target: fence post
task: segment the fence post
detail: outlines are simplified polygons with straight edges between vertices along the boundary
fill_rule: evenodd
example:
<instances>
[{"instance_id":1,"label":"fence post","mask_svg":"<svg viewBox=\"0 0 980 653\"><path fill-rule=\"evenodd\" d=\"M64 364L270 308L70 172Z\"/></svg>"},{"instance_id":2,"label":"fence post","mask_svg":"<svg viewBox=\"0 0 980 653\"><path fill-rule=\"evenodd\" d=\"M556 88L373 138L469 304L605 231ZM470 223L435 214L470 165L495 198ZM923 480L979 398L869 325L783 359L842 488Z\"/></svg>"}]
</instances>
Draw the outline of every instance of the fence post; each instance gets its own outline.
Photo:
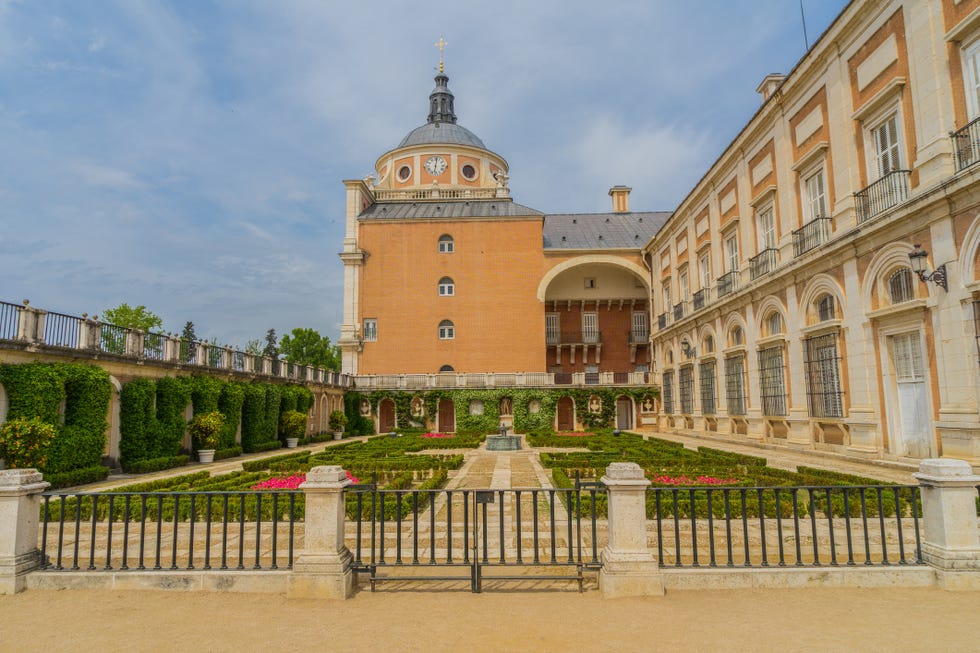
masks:
<instances>
[{"instance_id":1,"label":"fence post","mask_svg":"<svg viewBox=\"0 0 980 653\"><path fill-rule=\"evenodd\" d=\"M345 509L344 488L352 483L341 466L316 466L309 471L305 482L299 486L305 493L305 547L295 560L288 584L287 596L294 598L322 598L345 599L353 593L353 573L351 569L352 556L344 542Z\"/></svg>"},{"instance_id":2,"label":"fence post","mask_svg":"<svg viewBox=\"0 0 980 653\"><path fill-rule=\"evenodd\" d=\"M601 480L608 490L608 543L601 553L602 567L599 577L600 588L605 596L610 598L630 596L656 596L665 594L658 562L647 542L646 491L651 482L645 476L642 468L635 463L622 462L610 464Z\"/></svg>"},{"instance_id":3,"label":"fence post","mask_svg":"<svg viewBox=\"0 0 980 653\"><path fill-rule=\"evenodd\" d=\"M920 481L922 501L923 527L922 557L928 564L936 569L940 586L948 590L980 589L980 538L978 532L976 505L980 476L973 474L972 467L965 460L944 459L925 459L920 463L919 472L912 475Z\"/></svg>"},{"instance_id":4,"label":"fence post","mask_svg":"<svg viewBox=\"0 0 980 653\"><path fill-rule=\"evenodd\" d=\"M47 312L30 306L27 300L24 300L24 307L18 307L19 318L17 322L18 329L16 338L29 344L35 344L42 343L44 339L44 325L43 320Z\"/></svg>"},{"instance_id":5,"label":"fence post","mask_svg":"<svg viewBox=\"0 0 980 653\"><path fill-rule=\"evenodd\" d=\"M37 548L39 520L40 496L49 485L36 469L9 469L0 471L0 594L13 594L25 589L27 575L41 564L40 553Z\"/></svg>"}]
</instances>

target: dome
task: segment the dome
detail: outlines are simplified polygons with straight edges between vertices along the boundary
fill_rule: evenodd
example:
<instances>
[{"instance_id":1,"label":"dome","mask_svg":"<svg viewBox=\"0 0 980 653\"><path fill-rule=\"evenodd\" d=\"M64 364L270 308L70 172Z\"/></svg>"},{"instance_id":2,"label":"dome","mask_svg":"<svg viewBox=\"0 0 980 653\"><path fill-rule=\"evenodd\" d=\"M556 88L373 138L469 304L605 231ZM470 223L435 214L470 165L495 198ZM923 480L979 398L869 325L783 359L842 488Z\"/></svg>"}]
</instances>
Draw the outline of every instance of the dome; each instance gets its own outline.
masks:
<instances>
[{"instance_id":1,"label":"dome","mask_svg":"<svg viewBox=\"0 0 980 653\"><path fill-rule=\"evenodd\" d=\"M444 144L463 145L475 147L482 149L487 149L483 142L469 130L453 122L430 122L414 129L399 143L398 148L424 144Z\"/></svg>"}]
</instances>

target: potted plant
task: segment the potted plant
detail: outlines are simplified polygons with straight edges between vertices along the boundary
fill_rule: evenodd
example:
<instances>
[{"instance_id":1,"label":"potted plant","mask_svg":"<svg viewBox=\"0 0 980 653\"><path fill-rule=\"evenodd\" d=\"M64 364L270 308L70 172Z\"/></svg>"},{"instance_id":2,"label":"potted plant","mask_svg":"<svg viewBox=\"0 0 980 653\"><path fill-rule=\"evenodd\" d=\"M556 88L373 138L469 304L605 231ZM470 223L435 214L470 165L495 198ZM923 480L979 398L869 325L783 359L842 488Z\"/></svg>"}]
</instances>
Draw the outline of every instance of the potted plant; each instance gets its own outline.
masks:
<instances>
[{"instance_id":1,"label":"potted plant","mask_svg":"<svg viewBox=\"0 0 980 653\"><path fill-rule=\"evenodd\" d=\"M335 440L339 440L342 438L344 429L348 421L346 414L340 410L335 410L328 416L328 424L329 428L333 433Z\"/></svg>"},{"instance_id":2,"label":"potted plant","mask_svg":"<svg viewBox=\"0 0 980 653\"><path fill-rule=\"evenodd\" d=\"M221 431L225 421L225 416L217 410L209 413L202 413L197 415L189 422L188 429L195 449L200 463L213 463L215 450L220 443Z\"/></svg>"},{"instance_id":3,"label":"potted plant","mask_svg":"<svg viewBox=\"0 0 980 653\"><path fill-rule=\"evenodd\" d=\"M296 448L300 439L304 435L307 424L307 416L303 413L299 411L286 411L280 419L280 431L285 441L287 448Z\"/></svg>"}]
</instances>

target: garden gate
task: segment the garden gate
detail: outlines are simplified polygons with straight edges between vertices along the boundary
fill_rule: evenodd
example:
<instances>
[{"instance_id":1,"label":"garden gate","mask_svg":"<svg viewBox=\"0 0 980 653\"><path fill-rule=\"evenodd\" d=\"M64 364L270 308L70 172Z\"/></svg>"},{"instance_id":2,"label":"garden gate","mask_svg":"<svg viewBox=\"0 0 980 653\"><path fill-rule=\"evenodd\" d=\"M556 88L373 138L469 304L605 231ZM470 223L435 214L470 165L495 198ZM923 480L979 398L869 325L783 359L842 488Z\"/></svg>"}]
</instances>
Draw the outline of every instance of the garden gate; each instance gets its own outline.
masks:
<instances>
[{"instance_id":1,"label":"garden gate","mask_svg":"<svg viewBox=\"0 0 980 653\"><path fill-rule=\"evenodd\" d=\"M356 523L353 569L357 573L367 573L373 592L381 581L468 581L472 592L481 593L483 581L576 581L581 592L586 573L601 568L597 538L597 513L605 510L606 496L602 483L582 483L577 477L573 488L380 490L375 483L348 487L347 510Z\"/></svg>"}]
</instances>

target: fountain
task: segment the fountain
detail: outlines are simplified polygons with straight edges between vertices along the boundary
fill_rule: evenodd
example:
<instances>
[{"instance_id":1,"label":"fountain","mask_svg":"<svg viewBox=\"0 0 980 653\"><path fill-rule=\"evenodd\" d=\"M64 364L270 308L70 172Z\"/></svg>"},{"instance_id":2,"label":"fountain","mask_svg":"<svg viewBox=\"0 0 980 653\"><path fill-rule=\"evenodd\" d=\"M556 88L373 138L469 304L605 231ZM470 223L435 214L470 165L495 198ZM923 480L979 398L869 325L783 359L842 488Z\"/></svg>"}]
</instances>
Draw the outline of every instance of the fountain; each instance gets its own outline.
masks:
<instances>
[{"instance_id":1,"label":"fountain","mask_svg":"<svg viewBox=\"0 0 980 653\"><path fill-rule=\"evenodd\" d=\"M499 427L499 434L493 435L488 435L486 439L486 449L489 451L513 451L521 449L521 436L514 434L508 436L508 431L509 427L502 422Z\"/></svg>"}]
</instances>

